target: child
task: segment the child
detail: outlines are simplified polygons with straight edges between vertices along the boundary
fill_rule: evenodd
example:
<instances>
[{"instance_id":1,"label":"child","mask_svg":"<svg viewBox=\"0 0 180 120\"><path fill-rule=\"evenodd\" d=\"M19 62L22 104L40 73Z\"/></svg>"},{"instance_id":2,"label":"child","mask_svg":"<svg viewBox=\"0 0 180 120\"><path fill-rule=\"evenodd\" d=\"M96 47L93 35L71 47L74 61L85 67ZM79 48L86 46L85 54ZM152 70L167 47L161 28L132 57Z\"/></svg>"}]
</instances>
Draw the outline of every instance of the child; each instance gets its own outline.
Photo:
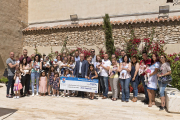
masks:
<instances>
[{"instance_id":1,"label":"child","mask_svg":"<svg viewBox=\"0 0 180 120\"><path fill-rule=\"evenodd\" d=\"M115 74L117 69L118 69L118 66L116 65L115 64L111 70L109 70L109 71L110 76L108 77L110 77Z\"/></svg>"},{"instance_id":2,"label":"child","mask_svg":"<svg viewBox=\"0 0 180 120\"><path fill-rule=\"evenodd\" d=\"M74 65L72 61L70 61L69 68L69 69L71 73L72 75L73 73L73 69L74 71L75 63Z\"/></svg>"},{"instance_id":3,"label":"child","mask_svg":"<svg viewBox=\"0 0 180 120\"><path fill-rule=\"evenodd\" d=\"M122 70L120 74L120 76L122 76L125 80L126 74L127 76L127 71L126 70ZM129 67L124 64L126 63L122 63L122 68L127 68Z\"/></svg>"},{"instance_id":4,"label":"child","mask_svg":"<svg viewBox=\"0 0 180 120\"><path fill-rule=\"evenodd\" d=\"M102 64L102 60L101 58L98 62L98 65L97 65L99 68L98 74L100 74L102 71L102 67L100 65Z\"/></svg>"},{"instance_id":5,"label":"child","mask_svg":"<svg viewBox=\"0 0 180 120\"><path fill-rule=\"evenodd\" d=\"M97 72L96 72L93 64L91 64L89 65L88 74L88 79L94 80L93 79L98 77L98 76ZM90 99L93 100L94 98L94 93L90 93Z\"/></svg>"},{"instance_id":6,"label":"child","mask_svg":"<svg viewBox=\"0 0 180 120\"><path fill-rule=\"evenodd\" d=\"M53 82L54 76L55 71L54 66L51 66L49 70L48 77L49 81L48 86L49 84L48 89L48 96L52 96L50 94L50 90L53 86Z\"/></svg>"},{"instance_id":7,"label":"child","mask_svg":"<svg viewBox=\"0 0 180 120\"><path fill-rule=\"evenodd\" d=\"M59 74L58 72L55 72L53 80L53 95L54 97L56 93L57 95L58 98L59 96L59 87L60 83Z\"/></svg>"},{"instance_id":8,"label":"child","mask_svg":"<svg viewBox=\"0 0 180 120\"><path fill-rule=\"evenodd\" d=\"M61 75L65 74L64 73L64 71L67 67L67 65L66 60L63 60L63 63L61 65Z\"/></svg>"},{"instance_id":9,"label":"child","mask_svg":"<svg viewBox=\"0 0 180 120\"><path fill-rule=\"evenodd\" d=\"M143 60L139 68L139 76L144 73L144 71L146 67L145 62L144 64Z\"/></svg>"},{"instance_id":10,"label":"child","mask_svg":"<svg viewBox=\"0 0 180 120\"><path fill-rule=\"evenodd\" d=\"M64 73L64 77L71 77L70 70L69 69L65 69ZM66 97L66 90L64 90L64 96L62 97ZM68 99L69 97L69 90L67 90L68 94Z\"/></svg>"},{"instance_id":11,"label":"child","mask_svg":"<svg viewBox=\"0 0 180 120\"><path fill-rule=\"evenodd\" d=\"M144 77L145 77L145 80L144 80L146 84L147 84L150 76L149 76L151 73L151 71L149 67L150 67L150 64L147 64L147 66L145 70L145 74L146 73Z\"/></svg>"},{"instance_id":12,"label":"child","mask_svg":"<svg viewBox=\"0 0 180 120\"><path fill-rule=\"evenodd\" d=\"M16 56L15 60L16 61L14 62L19 64L20 63L19 58L19 56ZM19 70L19 66L18 64L15 68L15 72Z\"/></svg>"},{"instance_id":13,"label":"child","mask_svg":"<svg viewBox=\"0 0 180 120\"><path fill-rule=\"evenodd\" d=\"M15 97L13 98L17 99L15 98L19 99L20 93L21 88L22 90L22 85L20 79L21 81L21 78L20 71L16 71L14 78L15 82L14 85ZM18 91L18 96L17 94Z\"/></svg>"},{"instance_id":14,"label":"child","mask_svg":"<svg viewBox=\"0 0 180 120\"><path fill-rule=\"evenodd\" d=\"M45 96L45 94L47 91L47 79L45 71L43 70L41 73L40 79L39 82L39 92L41 93L40 95L41 97L43 93L44 95L42 96Z\"/></svg>"}]
</instances>

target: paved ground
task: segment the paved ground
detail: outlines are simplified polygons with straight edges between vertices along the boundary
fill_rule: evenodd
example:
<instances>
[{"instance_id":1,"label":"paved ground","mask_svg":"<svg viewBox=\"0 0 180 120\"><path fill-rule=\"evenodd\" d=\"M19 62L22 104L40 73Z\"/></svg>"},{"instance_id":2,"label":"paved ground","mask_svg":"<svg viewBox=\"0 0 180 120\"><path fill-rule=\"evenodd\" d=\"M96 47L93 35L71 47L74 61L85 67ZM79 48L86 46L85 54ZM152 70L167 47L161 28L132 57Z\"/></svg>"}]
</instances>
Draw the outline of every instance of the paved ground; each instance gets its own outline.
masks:
<instances>
[{"instance_id":1,"label":"paved ground","mask_svg":"<svg viewBox=\"0 0 180 120\"><path fill-rule=\"evenodd\" d=\"M36 96L34 97L26 97L18 99L9 99L5 97L6 93L6 88L4 84L0 84L0 86L4 86L0 88L0 119L13 120L37 120L44 119L51 120L56 119L69 120L73 119L74 120L86 120L97 119L101 120L105 119L110 120L161 120L176 120L180 119L180 114L169 113L165 111L159 111L158 107L156 106L151 107L153 108L148 108L148 106L143 104L140 100L139 101L135 103L131 102L127 103L121 102L120 100L116 101L111 101L110 99L102 100L101 98L93 100L90 100L86 98L85 99L74 97L67 98L47 97L49 96L43 97ZM139 100L143 98L143 94L139 94ZM159 104L159 99L156 99L156 103Z\"/></svg>"}]
</instances>

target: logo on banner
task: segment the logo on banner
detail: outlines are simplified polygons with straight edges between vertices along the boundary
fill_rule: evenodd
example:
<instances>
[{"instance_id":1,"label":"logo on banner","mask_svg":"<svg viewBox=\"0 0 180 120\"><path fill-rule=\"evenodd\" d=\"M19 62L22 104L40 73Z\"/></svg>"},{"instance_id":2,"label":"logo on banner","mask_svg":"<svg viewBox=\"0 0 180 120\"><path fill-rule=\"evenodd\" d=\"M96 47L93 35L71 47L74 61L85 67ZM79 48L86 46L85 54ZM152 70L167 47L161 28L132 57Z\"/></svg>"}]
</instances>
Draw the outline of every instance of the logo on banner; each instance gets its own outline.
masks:
<instances>
[{"instance_id":1,"label":"logo on banner","mask_svg":"<svg viewBox=\"0 0 180 120\"><path fill-rule=\"evenodd\" d=\"M62 83L65 83L66 78L63 78L62 81Z\"/></svg>"}]
</instances>

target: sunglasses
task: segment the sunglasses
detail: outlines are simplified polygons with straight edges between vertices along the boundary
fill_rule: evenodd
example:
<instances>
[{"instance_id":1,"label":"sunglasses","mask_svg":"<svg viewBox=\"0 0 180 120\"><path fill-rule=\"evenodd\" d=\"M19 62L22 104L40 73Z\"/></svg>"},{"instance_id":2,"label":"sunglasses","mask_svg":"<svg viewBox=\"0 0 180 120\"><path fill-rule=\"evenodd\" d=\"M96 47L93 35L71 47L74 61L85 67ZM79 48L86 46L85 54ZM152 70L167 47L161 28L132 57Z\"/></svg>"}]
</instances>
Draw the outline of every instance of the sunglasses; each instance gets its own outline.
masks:
<instances>
[{"instance_id":1,"label":"sunglasses","mask_svg":"<svg viewBox=\"0 0 180 120\"><path fill-rule=\"evenodd\" d=\"M160 59L164 59L164 57L160 57Z\"/></svg>"},{"instance_id":2,"label":"sunglasses","mask_svg":"<svg viewBox=\"0 0 180 120\"><path fill-rule=\"evenodd\" d=\"M91 53L94 53L96 51L91 51Z\"/></svg>"}]
</instances>

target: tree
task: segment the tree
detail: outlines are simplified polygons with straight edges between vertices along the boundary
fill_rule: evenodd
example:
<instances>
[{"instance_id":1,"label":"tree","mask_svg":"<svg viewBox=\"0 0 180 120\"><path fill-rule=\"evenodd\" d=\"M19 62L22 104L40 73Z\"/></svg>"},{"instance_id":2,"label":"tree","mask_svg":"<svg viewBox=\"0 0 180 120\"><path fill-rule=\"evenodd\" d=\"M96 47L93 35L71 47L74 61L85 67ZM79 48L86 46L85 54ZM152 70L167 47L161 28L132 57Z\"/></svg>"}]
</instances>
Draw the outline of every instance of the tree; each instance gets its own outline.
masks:
<instances>
[{"instance_id":1,"label":"tree","mask_svg":"<svg viewBox=\"0 0 180 120\"><path fill-rule=\"evenodd\" d=\"M105 14L105 18L104 16L103 21L104 22L103 27L105 34L105 41L106 51L109 56L110 54L110 58L112 54L114 54L115 51L114 42L112 35L112 26L110 22L110 19L108 14Z\"/></svg>"}]
</instances>

